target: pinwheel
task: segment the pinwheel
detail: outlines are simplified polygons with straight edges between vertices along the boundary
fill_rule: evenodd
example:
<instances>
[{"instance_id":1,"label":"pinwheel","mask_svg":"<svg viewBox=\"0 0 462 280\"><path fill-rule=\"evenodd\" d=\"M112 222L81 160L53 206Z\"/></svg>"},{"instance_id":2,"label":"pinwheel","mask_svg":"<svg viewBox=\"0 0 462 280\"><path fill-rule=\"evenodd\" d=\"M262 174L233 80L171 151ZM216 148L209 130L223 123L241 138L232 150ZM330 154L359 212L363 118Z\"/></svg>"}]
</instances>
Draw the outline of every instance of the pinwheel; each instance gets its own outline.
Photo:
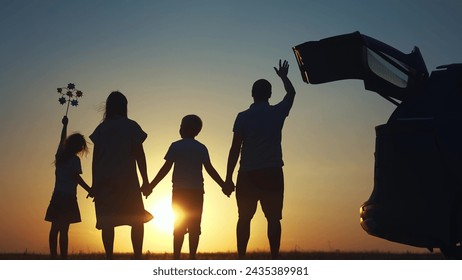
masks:
<instances>
[{"instance_id":1,"label":"pinwheel","mask_svg":"<svg viewBox=\"0 0 462 280\"><path fill-rule=\"evenodd\" d=\"M83 92L75 88L75 84L71 83L70 83L66 86L68 87L63 87L57 88L57 91L61 96L58 100L61 105L63 105L67 103L66 113L65 115L67 116L69 108L69 104L75 107L79 105L78 99L82 97L83 96Z\"/></svg>"}]
</instances>

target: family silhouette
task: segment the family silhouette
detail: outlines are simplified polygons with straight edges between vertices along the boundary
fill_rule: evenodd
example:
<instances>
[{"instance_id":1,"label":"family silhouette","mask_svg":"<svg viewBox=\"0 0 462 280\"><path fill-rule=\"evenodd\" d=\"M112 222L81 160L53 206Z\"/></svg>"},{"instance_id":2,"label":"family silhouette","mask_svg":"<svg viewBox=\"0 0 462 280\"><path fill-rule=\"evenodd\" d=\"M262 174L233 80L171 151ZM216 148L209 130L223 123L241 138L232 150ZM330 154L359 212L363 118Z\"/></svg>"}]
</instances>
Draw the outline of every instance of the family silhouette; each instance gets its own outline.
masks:
<instances>
[{"instance_id":1,"label":"family silhouette","mask_svg":"<svg viewBox=\"0 0 462 280\"><path fill-rule=\"evenodd\" d=\"M250 225L259 201L267 221L267 230L272 259L278 259L281 235L281 225L284 191L283 165L281 141L284 122L294 102L295 90L288 76L289 62L279 60L279 67L274 67L275 72L282 80L286 93L282 101L273 106L268 103L272 93L271 84L265 79L258 80L253 84L252 91L253 102L248 109L237 114L233 128L233 138L229 152L225 181L212 165L207 147L194 138L200 133L203 123L199 116L192 114L187 115L182 118L179 131L181 139L171 144L164 158L165 162L150 183L143 144L148 136L136 121L129 119L127 113L128 100L125 95L118 91L111 92L107 98L103 120L89 137L93 144L92 173L92 188L79 176L82 172L78 155L88 151L87 142L82 134L74 134L67 137L68 117L62 119L63 128L55 162L56 170L55 186L45 219L52 223L49 235L50 258L57 258L57 246L58 234L61 258L67 259L68 236L69 224L81 222L76 194L78 185L82 186L95 201L96 228L101 231L103 244L107 259L112 259L115 233L115 227L126 225L131 226L131 237L134 259L141 259L144 235L144 224L154 218L144 207L142 195L147 199L157 185L173 168L172 181L172 209L181 215L175 215L173 235L173 259L180 259L185 233L189 238L189 259L195 259L199 242L204 198L204 186L203 167L228 198L235 190L238 209L238 220L236 230L238 258L244 260L250 235ZM233 181L233 175L240 156L240 162L236 184ZM138 171L141 176L141 185L138 178Z\"/></svg>"}]
</instances>

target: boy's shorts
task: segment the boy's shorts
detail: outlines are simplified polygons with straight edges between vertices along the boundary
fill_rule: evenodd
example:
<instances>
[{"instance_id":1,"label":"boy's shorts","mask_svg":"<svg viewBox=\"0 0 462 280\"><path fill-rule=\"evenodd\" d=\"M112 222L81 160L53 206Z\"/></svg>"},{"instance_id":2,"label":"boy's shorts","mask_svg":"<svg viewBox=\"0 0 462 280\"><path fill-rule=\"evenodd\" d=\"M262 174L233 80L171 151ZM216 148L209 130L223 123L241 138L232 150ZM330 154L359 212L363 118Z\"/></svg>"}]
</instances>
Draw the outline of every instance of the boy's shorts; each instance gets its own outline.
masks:
<instances>
[{"instance_id":1,"label":"boy's shorts","mask_svg":"<svg viewBox=\"0 0 462 280\"><path fill-rule=\"evenodd\" d=\"M284 181L282 168L265 168L265 169L246 171L240 171L238 174L236 186L236 196L239 218L246 219L252 219L256 211L258 200L266 217L268 220L273 219L282 220L282 214L284 190Z\"/></svg>"},{"instance_id":2,"label":"boy's shorts","mask_svg":"<svg viewBox=\"0 0 462 280\"><path fill-rule=\"evenodd\" d=\"M203 189L181 189L175 188L172 193L172 207L174 214L174 235L183 235L187 233L191 235L201 235L201 219L203 208Z\"/></svg>"}]
</instances>

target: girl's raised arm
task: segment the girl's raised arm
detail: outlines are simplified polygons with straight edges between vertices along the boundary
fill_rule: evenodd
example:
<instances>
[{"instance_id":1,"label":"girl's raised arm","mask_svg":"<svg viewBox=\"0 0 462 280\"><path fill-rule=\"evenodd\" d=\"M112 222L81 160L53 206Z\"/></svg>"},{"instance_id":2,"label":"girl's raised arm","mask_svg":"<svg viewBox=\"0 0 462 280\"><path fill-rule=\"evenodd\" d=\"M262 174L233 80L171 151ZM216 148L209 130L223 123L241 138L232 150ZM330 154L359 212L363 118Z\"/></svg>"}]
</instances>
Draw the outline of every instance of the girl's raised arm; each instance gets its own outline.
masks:
<instances>
[{"instance_id":1,"label":"girl's raised arm","mask_svg":"<svg viewBox=\"0 0 462 280\"><path fill-rule=\"evenodd\" d=\"M65 141L67 137L67 130L68 120L67 116L64 116L62 120L63 127L61 132L59 146L58 145L57 153L61 150Z\"/></svg>"}]
</instances>

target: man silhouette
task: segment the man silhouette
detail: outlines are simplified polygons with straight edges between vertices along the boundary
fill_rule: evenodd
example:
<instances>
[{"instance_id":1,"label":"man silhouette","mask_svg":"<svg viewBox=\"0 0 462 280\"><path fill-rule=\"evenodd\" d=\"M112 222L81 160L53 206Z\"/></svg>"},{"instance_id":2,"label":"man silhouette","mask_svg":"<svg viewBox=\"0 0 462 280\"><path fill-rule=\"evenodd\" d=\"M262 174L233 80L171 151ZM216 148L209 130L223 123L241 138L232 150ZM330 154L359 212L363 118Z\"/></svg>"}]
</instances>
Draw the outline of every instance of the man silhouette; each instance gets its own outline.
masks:
<instances>
[{"instance_id":1,"label":"man silhouette","mask_svg":"<svg viewBox=\"0 0 462 280\"><path fill-rule=\"evenodd\" d=\"M279 259L279 253L281 233L281 225L284 188L282 150L281 146L282 130L285 119L288 115L293 103L295 95L295 90L287 75L289 66L287 60L282 63L280 59L278 69L274 67L276 73L282 80L286 93L282 101L275 105L269 105L269 99L271 95L271 84L266 80L262 79L258 80L253 84L252 91L253 103L250 108L238 114L233 127L233 138L228 158L226 181L227 191L232 192L234 185L232 180L235 167L240 156L240 165L236 185L236 197L239 217L236 230L238 255L242 260L245 256L250 235L250 223L256 211L258 200L266 217L268 227L267 231L272 259Z\"/></svg>"}]
</instances>

